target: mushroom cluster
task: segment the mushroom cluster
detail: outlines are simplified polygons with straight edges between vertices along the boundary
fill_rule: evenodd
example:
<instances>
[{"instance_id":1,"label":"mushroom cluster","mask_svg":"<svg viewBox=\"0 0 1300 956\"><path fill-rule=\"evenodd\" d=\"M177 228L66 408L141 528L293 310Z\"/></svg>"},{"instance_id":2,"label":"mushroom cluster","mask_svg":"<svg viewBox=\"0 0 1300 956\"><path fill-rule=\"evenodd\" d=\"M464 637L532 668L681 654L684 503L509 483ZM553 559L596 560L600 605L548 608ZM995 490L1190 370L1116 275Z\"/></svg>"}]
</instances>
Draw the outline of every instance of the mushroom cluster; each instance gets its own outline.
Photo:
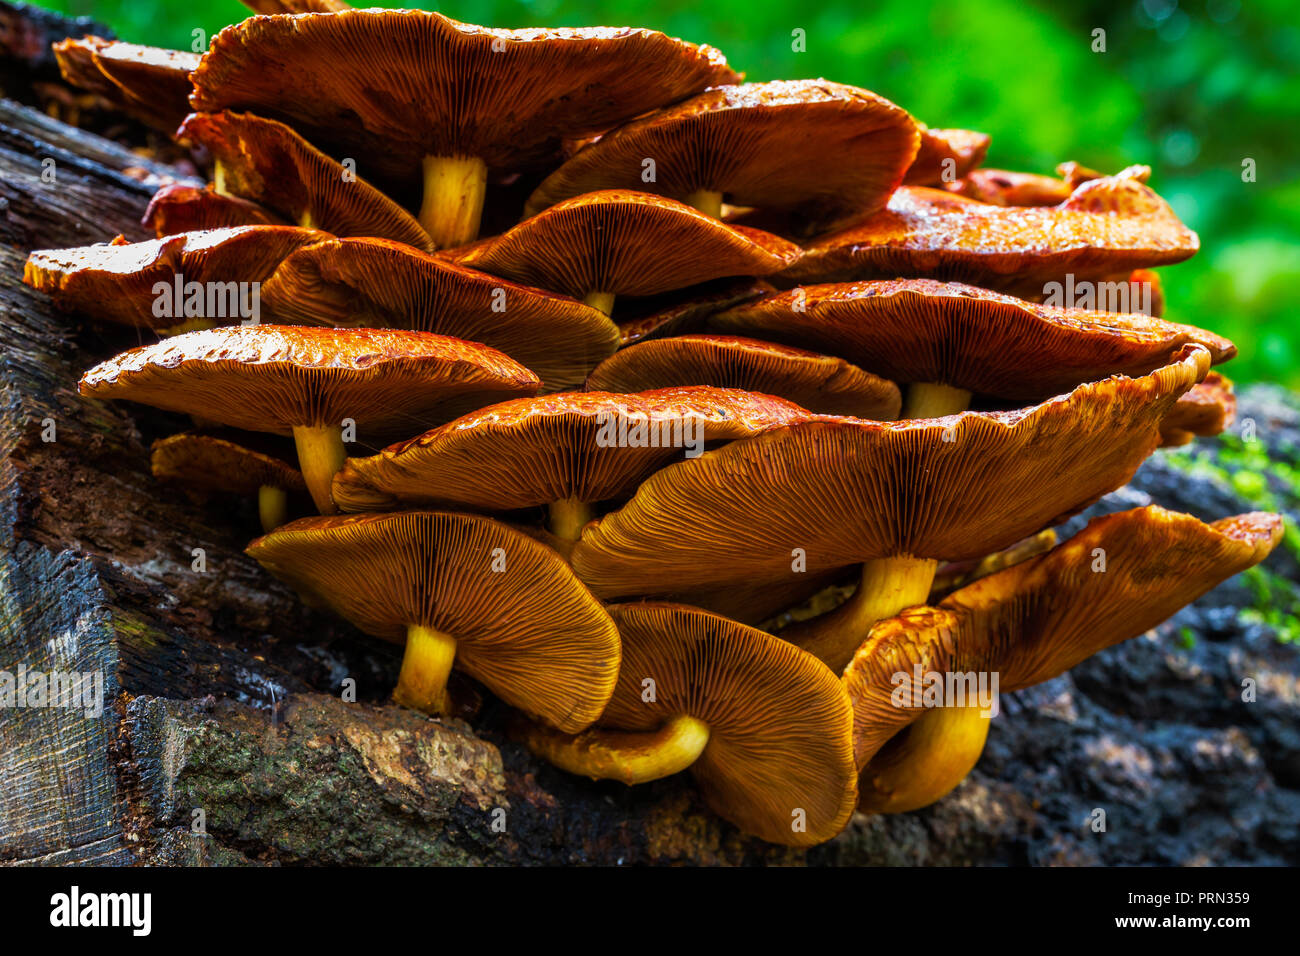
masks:
<instances>
[{"instance_id":1,"label":"mushroom cluster","mask_svg":"<svg viewBox=\"0 0 1300 956\"><path fill-rule=\"evenodd\" d=\"M418 10L355 10L331 3L256 3L289 13L256 16L223 30L200 59L88 38L59 45L67 78L174 130L212 180L166 184L145 215L157 239L31 253L25 279L69 311L157 336L87 371L79 388L88 400L125 399L192 416L194 428L154 444L154 474L190 489L256 497L263 531L247 552L308 601L405 650L393 698L436 717L452 713L447 680L455 668L510 708L501 729L565 771L635 785L689 770L707 804L745 833L802 847L834 837L854 811L912 811L948 794L978 761L1001 691L1038 683L1147 628L1269 553L1281 535L1280 517L1250 513L1209 524L1154 508L1104 517L1058 546L1051 528L1125 483L1155 448L1222 431L1233 415L1231 383L1212 369L1236 349L1211 331L1165 319L1153 268L1188 258L1199 240L1148 185L1145 166L1106 177L1070 162L1056 178L982 168L987 135L927 126L876 93L824 80L745 83L718 51L639 28L489 30Z\"/></svg>"}]
</instances>

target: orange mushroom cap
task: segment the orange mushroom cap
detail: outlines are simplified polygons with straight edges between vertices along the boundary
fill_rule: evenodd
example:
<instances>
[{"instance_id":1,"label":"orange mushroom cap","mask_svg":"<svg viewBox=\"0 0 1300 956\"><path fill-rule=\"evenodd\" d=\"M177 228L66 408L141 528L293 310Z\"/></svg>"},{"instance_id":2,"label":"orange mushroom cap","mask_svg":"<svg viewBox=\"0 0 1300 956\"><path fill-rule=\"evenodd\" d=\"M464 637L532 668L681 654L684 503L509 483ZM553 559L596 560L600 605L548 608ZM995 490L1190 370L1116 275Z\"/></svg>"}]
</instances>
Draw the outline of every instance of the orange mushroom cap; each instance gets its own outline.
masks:
<instances>
[{"instance_id":1,"label":"orange mushroom cap","mask_svg":"<svg viewBox=\"0 0 1300 956\"><path fill-rule=\"evenodd\" d=\"M324 154L285 124L253 115L228 112L190 114L177 132L177 137L202 146L210 152L218 166L218 190L260 204L301 225L322 229L339 237L364 236L389 239L431 251L432 241L416 219L363 178L347 172L341 164Z\"/></svg>"},{"instance_id":2,"label":"orange mushroom cap","mask_svg":"<svg viewBox=\"0 0 1300 956\"><path fill-rule=\"evenodd\" d=\"M896 420L901 407L901 395L897 386L839 358L753 339L718 335L686 335L652 340L617 352L594 369L584 385L588 391L637 392L673 386L700 385L740 389L776 395L817 413L848 415L877 420Z\"/></svg>"},{"instance_id":3,"label":"orange mushroom cap","mask_svg":"<svg viewBox=\"0 0 1300 956\"><path fill-rule=\"evenodd\" d=\"M800 80L720 86L616 128L578 151L535 190L524 210L527 217L580 194L607 189L638 189L682 200L701 189L721 193L726 202L738 205L798 210L806 218L840 217L855 210L864 213L881 209L916 153L917 133L908 113L870 91L822 80ZM646 160L654 161L654 177L647 180Z\"/></svg>"},{"instance_id":4,"label":"orange mushroom cap","mask_svg":"<svg viewBox=\"0 0 1300 956\"><path fill-rule=\"evenodd\" d=\"M1162 447L1186 445L1196 437L1207 437L1220 434L1234 422L1236 415L1236 398L1231 380L1217 372L1210 372L1205 379L1183 395L1164 418L1161 425Z\"/></svg>"},{"instance_id":5,"label":"orange mushroom cap","mask_svg":"<svg viewBox=\"0 0 1300 956\"><path fill-rule=\"evenodd\" d=\"M186 233L137 243L117 242L68 249L38 250L28 255L23 282L52 296L60 308L83 312L99 320L150 328L170 328L196 317L219 323L259 317L240 314L241 304L251 304L251 288L267 278L283 258L294 250L329 237L325 232L288 226L246 226ZM196 283L201 287L196 299L187 288ZM178 305L185 313L176 315Z\"/></svg>"},{"instance_id":6,"label":"orange mushroom cap","mask_svg":"<svg viewBox=\"0 0 1300 956\"><path fill-rule=\"evenodd\" d=\"M151 450L151 471L155 478L164 481L180 483L190 488L243 495L253 495L264 485L292 492L307 492L307 487L300 471L283 459L217 435L194 432L185 432L154 441Z\"/></svg>"},{"instance_id":7,"label":"orange mushroom cap","mask_svg":"<svg viewBox=\"0 0 1300 956\"><path fill-rule=\"evenodd\" d=\"M497 278L394 242L364 238L322 242L287 258L263 288L263 299L278 321L299 324L412 328L483 343L503 351L541 376L547 392L579 385L594 366L618 349L619 329L603 313L570 298Z\"/></svg>"},{"instance_id":8,"label":"orange mushroom cap","mask_svg":"<svg viewBox=\"0 0 1300 956\"><path fill-rule=\"evenodd\" d=\"M180 233L249 225L288 225L287 220L256 203L238 197L222 195L209 185L200 187L182 183L171 183L160 188L151 199L141 223L161 238Z\"/></svg>"},{"instance_id":9,"label":"orange mushroom cap","mask_svg":"<svg viewBox=\"0 0 1300 956\"><path fill-rule=\"evenodd\" d=\"M937 383L1015 401L1037 401L1111 374L1142 375L1166 363L1170 355L1184 344L1198 344L1209 350L1212 363L1227 361L1237 353L1233 343L1209 331L1140 314L1105 312L1037 304L964 284L914 278L805 286L742 305L709 319L709 327L725 332L756 336L835 354L897 383Z\"/></svg>"},{"instance_id":10,"label":"orange mushroom cap","mask_svg":"<svg viewBox=\"0 0 1300 956\"><path fill-rule=\"evenodd\" d=\"M620 333L620 346L626 346L648 339L692 330L710 316L740 304L776 292L775 288L763 280L750 278L730 278L712 281L690 289L679 290L657 297L635 300L636 307L630 310L619 309L618 325Z\"/></svg>"},{"instance_id":11,"label":"orange mushroom cap","mask_svg":"<svg viewBox=\"0 0 1300 956\"><path fill-rule=\"evenodd\" d=\"M501 235L449 253L465 265L581 298L594 291L633 296L647 296L727 276L770 274L787 266L799 256L798 246L759 230L729 226L673 199L627 190L605 190L561 202Z\"/></svg>"},{"instance_id":12,"label":"orange mushroom cap","mask_svg":"<svg viewBox=\"0 0 1300 956\"><path fill-rule=\"evenodd\" d=\"M429 627L455 638L455 664L510 704L563 731L576 732L591 724L603 711L617 679L620 659L619 633L609 615L554 552L525 535L488 518L437 512L407 512L399 514L304 518L253 541L246 551L277 577L329 607L369 635L401 643L411 625Z\"/></svg>"},{"instance_id":13,"label":"orange mushroom cap","mask_svg":"<svg viewBox=\"0 0 1300 956\"><path fill-rule=\"evenodd\" d=\"M920 135L918 151L903 180L908 185L939 186L946 181L961 180L982 163L990 144L990 138L987 134L963 129L933 129L918 123Z\"/></svg>"},{"instance_id":14,"label":"orange mushroom cap","mask_svg":"<svg viewBox=\"0 0 1300 956\"><path fill-rule=\"evenodd\" d=\"M289 434L297 426L334 423L350 417L369 437L409 434L495 401L535 391L540 383L532 373L501 353L482 345L421 332L258 325L191 332L131 350L93 368L81 378L80 393L89 398L130 400L177 412L194 414L243 430Z\"/></svg>"},{"instance_id":15,"label":"orange mushroom cap","mask_svg":"<svg viewBox=\"0 0 1300 956\"><path fill-rule=\"evenodd\" d=\"M738 80L717 50L673 39L655 31L619 28L501 30L479 27L421 10L349 10L338 13L255 17L220 31L194 74L193 107L199 111L248 110L287 122L333 156L361 156L376 181L417 183L423 156L475 156L491 169L514 170L543 163L558 151L559 137L596 133L711 86Z\"/></svg>"},{"instance_id":16,"label":"orange mushroom cap","mask_svg":"<svg viewBox=\"0 0 1300 956\"><path fill-rule=\"evenodd\" d=\"M950 192L985 203L1002 206L1055 206L1068 199L1074 187L1063 180L1049 176L998 169L977 169L969 172L962 178L945 186Z\"/></svg>"},{"instance_id":17,"label":"orange mushroom cap","mask_svg":"<svg viewBox=\"0 0 1300 956\"><path fill-rule=\"evenodd\" d=\"M1172 364L1140 378L1115 377L1086 385L1034 407L1011 412L965 413L940 419L882 423L826 416L789 425L670 466L650 476L626 505L587 529L573 550L572 563L579 576L601 597L662 593L689 572L689 584L673 589L706 591L745 581L782 580L795 572L791 556L801 549L807 574L894 556L948 560L978 557L1011 544L1124 484L1159 443L1159 423L1179 396L1207 374L1210 354L1198 346L1187 346Z\"/></svg>"},{"instance_id":18,"label":"orange mushroom cap","mask_svg":"<svg viewBox=\"0 0 1300 956\"><path fill-rule=\"evenodd\" d=\"M155 129L171 134L188 110L188 98L191 91L190 73L198 67L200 58L198 54L127 43L91 35L78 39L68 38L53 44L53 50L64 79L75 86L92 92Z\"/></svg>"}]
</instances>

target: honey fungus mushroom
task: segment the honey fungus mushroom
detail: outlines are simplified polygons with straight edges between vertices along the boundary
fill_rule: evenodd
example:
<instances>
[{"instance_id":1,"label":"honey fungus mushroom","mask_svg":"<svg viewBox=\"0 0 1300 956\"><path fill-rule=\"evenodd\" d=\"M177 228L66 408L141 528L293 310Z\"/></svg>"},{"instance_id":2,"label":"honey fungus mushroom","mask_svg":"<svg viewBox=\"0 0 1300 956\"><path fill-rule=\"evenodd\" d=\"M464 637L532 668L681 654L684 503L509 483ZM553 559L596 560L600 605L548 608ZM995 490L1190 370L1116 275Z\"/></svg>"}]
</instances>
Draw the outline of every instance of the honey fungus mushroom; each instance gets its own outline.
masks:
<instances>
[{"instance_id":1,"label":"honey fungus mushroom","mask_svg":"<svg viewBox=\"0 0 1300 956\"><path fill-rule=\"evenodd\" d=\"M701 385L743 389L782 397L814 412L882 420L897 419L902 402L897 386L842 359L813 352L737 336L685 335L656 339L620 350L594 369L584 385L589 391L634 392L673 386Z\"/></svg>"},{"instance_id":2,"label":"honey fungus mushroom","mask_svg":"<svg viewBox=\"0 0 1300 956\"><path fill-rule=\"evenodd\" d=\"M177 132L179 139L207 148L213 159L215 193L251 201L276 212L298 226L320 229L339 237L360 236L386 238L422 249L432 249L430 238L414 217L363 178L347 171L341 164L322 153L285 124L248 114L227 112L190 114Z\"/></svg>"},{"instance_id":3,"label":"honey fungus mushroom","mask_svg":"<svg viewBox=\"0 0 1300 956\"><path fill-rule=\"evenodd\" d=\"M884 423L829 417L795 423L669 466L650 476L626 504L586 530L572 551L573 568L595 593L606 599L636 595L663 597L764 581L778 582L852 566L861 568L861 583L851 598L835 610L782 633L840 672L873 623L927 599L938 562L977 558L1015 543L1124 484L1160 442L1160 422L1178 397L1206 375L1210 354L1198 346L1185 346L1173 363L1141 378L1112 377L1015 413L967 413L947 418ZM688 593L663 593L671 582Z\"/></svg>"},{"instance_id":4,"label":"honey fungus mushroom","mask_svg":"<svg viewBox=\"0 0 1300 956\"><path fill-rule=\"evenodd\" d=\"M951 791L972 769L982 752L994 708L967 690L971 678L998 676L997 693L1009 693L1053 678L1107 647L1144 633L1227 578L1262 561L1282 537L1282 520L1277 514L1251 513L1204 524L1192 517L1153 506L1094 519L1081 533L1053 550L978 581L951 594L935 607L915 607L875 625L843 674L843 680L855 708L854 745L860 774L860 810L898 813L927 806ZM952 675L964 679L961 701L941 696L928 674L956 688Z\"/></svg>"},{"instance_id":5,"label":"honey fungus mushroom","mask_svg":"<svg viewBox=\"0 0 1300 956\"><path fill-rule=\"evenodd\" d=\"M194 74L193 108L200 111L245 110L286 122L335 158L353 157L374 173L369 178L399 190L423 184L419 220L439 248L461 245L476 238L489 173L506 174L544 165L558 152L560 138L594 134L715 85L737 81L719 51L673 39L655 31L604 27L584 29L487 29L420 10L349 10L337 13L255 17L220 32Z\"/></svg>"},{"instance_id":6,"label":"honey fungus mushroom","mask_svg":"<svg viewBox=\"0 0 1300 956\"><path fill-rule=\"evenodd\" d=\"M919 143L916 155L905 175L903 182L909 185L940 187L945 182L959 181L969 176L983 161L992 139L986 134L965 129L934 129L919 123Z\"/></svg>"},{"instance_id":7,"label":"honey fungus mushroom","mask_svg":"<svg viewBox=\"0 0 1300 956\"><path fill-rule=\"evenodd\" d=\"M577 392L514 400L480 410L367 458L351 459L334 481L333 498L344 511L380 510L398 505L459 507L497 513L545 505L549 513L548 528L562 550L577 540L598 503L627 498L648 474L676 459L703 452L706 445L746 437L809 416L808 411L779 398L737 390L687 386L632 394Z\"/></svg>"},{"instance_id":8,"label":"honey fungus mushroom","mask_svg":"<svg viewBox=\"0 0 1300 956\"><path fill-rule=\"evenodd\" d=\"M729 226L677 201L650 194L626 190L604 190L566 200L521 223L505 233L451 253L461 264L575 297L609 315L616 295L647 296L723 277L767 275L786 267L799 256L798 246L759 230Z\"/></svg>"},{"instance_id":9,"label":"honey fungus mushroom","mask_svg":"<svg viewBox=\"0 0 1300 956\"><path fill-rule=\"evenodd\" d=\"M708 320L712 328L828 352L908 387L903 416L913 418L935 417L965 410L973 393L1019 402L1036 402L1111 374L1142 375L1164 364L1175 350L1191 342L1209 349L1212 363L1227 361L1237 354L1233 343L1207 330L1135 313L1116 313L1037 304L963 284L916 279L811 285L750 302Z\"/></svg>"},{"instance_id":10,"label":"honey fungus mushroom","mask_svg":"<svg viewBox=\"0 0 1300 956\"><path fill-rule=\"evenodd\" d=\"M541 376L546 392L580 385L590 370L619 347L619 330L606 315L571 298L522 285L474 270L395 242L372 239L349 239L321 242L286 258L262 288L263 299L277 320L291 324L412 328L483 343L504 352Z\"/></svg>"},{"instance_id":11,"label":"honey fungus mushroom","mask_svg":"<svg viewBox=\"0 0 1300 956\"><path fill-rule=\"evenodd\" d=\"M359 329L335 329L261 325L192 332L128 351L89 370L80 381L81 394L89 398L130 400L173 411L196 415L234 428L293 436L303 476L319 511L334 512L329 483L347 458L343 432L344 419L352 420L360 435L387 436L413 433L470 409L537 390L538 377L501 353L482 345L421 332Z\"/></svg>"},{"instance_id":12,"label":"honey fungus mushroom","mask_svg":"<svg viewBox=\"0 0 1300 956\"><path fill-rule=\"evenodd\" d=\"M709 215L720 218L723 201L740 206L794 210L804 219L842 218L846 212L871 213L882 207L912 160L917 148L917 131L907 112L869 91L824 80L800 80L720 86L615 128L580 150L539 185L525 207L526 217L581 194L609 189L641 189L681 201Z\"/></svg>"},{"instance_id":13,"label":"honey fungus mushroom","mask_svg":"<svg viewBox=\"0 0 1300 956\"><path fill-rule=\"evenodd\" d=\"M99 320L165 332L260 319L260 284L292 250L329 238L324 232L287 226L245 226L180 234L131 244L120 237L115 242L82 247L33 251L26 261L23 282L50 295L58 308L82 313Z\"/></svg>"},{"instance_id":14,"label":"honey fungus mushroom","mask_svg":"<svg viewBox=\"0 0 1300 956\"><path fill-rule=\"evenodd\" d=\"M161 187L151 199L140 223L161 239L173 234L247 225L288 225L287 219L252 201L218 193L211 185L198 186L187 183L170 183Z\"/></svg>"},{"instance_id":15,"label":"honey fungus mushroom","mask_svg":"<svg viewBox=\"0 0 1300 956\"><path fill-rule=\"evenodd\" d=\"M188 100L191 90L190 73L198 67L201 58L195 53L145 46L89 35L78 39L68 38L53 44L53 51L62 75L70 84L95 94L112 106L122 110L150 127L170 135L188 111Z\"/></svg>"},{"instance_id":16,"label":"honey fungus mushroom","mask_svg":"<svg viewBox=\"0 0 1300 956\"><path fill-rule=\"evenodd\" d=\"M338 613L368 634L406 647L394 699L407 706L435 714L444 710L446 682L454 665L507 702L561 732L577 732L587 727L603 712L615 685L620 661L619 633L608 614L551 549L490 518L423 511L386 515L337 516L300 519L254 541L246 551L274 575Z\"/></svg>"},{"instance_id":17,"label":"honey fungus mushroom","mask_svg":"<svg viewBox=\"0 0 1300 956\"><path fill-rule=\"evenodd\" d=\"M1205 379L1183 395L1161 422L1162 447L1178 446L1188 444L1196 438L1218 435L1234 422L1236 414L1236 399L1232 381L1220 373L1211 371Z\"/></svg>"},{"instance_id":18,"label":"honey fungus mushroom","mask_svg":"<svg viewBox=\"0 0 1300 956\"><path fill-rule=\"evenodd\" d=\"M849 704L835 676L819 660L776 637L695 608L661 602L610 606L622 642L623 656L616 686L596 727L574 737L536 727L521 732L529 749L564 770L596 779L615 779L631 786L689 770L708 806L742 830L779 845L809 846L829 840L847 824L855 799Z\"/></svg>"},{"instance_id":19,"label":"honey fungus mushroom","mask_svg":"<svg viewBox=\"0 0 1300 956\"><path fill-rule=\"evenodd\" d=\"M186 432L155 441L151 450L151 468L154 478L194 490L256 497L262 530L268 532L285 523L288 512L289 495L295 493L307 494L307 487L300 472L281 458L217 435L194 432Z\"/></svg>"}]
</instances>

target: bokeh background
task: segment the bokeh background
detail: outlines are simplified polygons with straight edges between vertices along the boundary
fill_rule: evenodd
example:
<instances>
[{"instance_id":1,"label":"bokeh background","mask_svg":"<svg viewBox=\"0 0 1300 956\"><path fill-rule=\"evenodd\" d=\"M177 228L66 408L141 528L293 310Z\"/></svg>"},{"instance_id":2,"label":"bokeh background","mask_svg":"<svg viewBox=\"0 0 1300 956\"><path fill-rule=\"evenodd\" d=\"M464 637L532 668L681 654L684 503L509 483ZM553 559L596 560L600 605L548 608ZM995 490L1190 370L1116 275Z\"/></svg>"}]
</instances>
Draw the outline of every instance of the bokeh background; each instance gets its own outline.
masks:
<instances>
[{"instance_id":1,"label":"bokeh background","mask_svg":"<svg viewBox=\"0 0 1300 956\"><path fill-rule=\"evenodd\" d=\"M823 77L872 89L896 102L930 125L968 127L992 134L989 166L1046 173L1070 158L1107 173L1141 162L1154 168L1151 183L1201 235L1202 251L1189 262L1163 270L1169 317L1211 328L1236 340L1241 354L1225 371L1238 382L1269 380L1300 388L1300 72L1300 33L1294 0L1075 0L1069 4L1014 0L734 0L466 0L455 4L397 3L372 5L423 6L462 20L498 27L610 25L644 26L719 47L750 80ZM207 37L250 13L236 0L43 0L42 5L106 22L124 39L191 50L197 28ZM807 50L794 52L792 31L804 30ZM1105 30L1105 52L1093 52L1094 30ZM1242 181L1245 160L1254 160L1255 182Z\"/></svg>"}]
</instances>

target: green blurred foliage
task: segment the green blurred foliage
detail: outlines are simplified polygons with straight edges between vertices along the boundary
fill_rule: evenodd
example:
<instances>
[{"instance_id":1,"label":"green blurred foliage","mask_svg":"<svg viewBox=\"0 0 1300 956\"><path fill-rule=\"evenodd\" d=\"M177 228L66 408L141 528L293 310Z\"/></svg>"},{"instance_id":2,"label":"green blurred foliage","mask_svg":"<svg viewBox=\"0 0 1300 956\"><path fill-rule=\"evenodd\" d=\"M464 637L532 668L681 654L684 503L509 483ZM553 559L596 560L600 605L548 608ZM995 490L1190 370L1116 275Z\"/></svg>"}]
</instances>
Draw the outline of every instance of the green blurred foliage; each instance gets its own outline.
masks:
<instances>
[{"instance_id":1,"label":"green blurred foliage","mask_svg":"<svg viewBox=\"0 0 1300 956\"><path fill-rule=\"evenodd\" d=\"M1300 158L1295 150L1300 128L1300 33L1292 0L1079 0L1069 5L1030 0L822 0L814 5L802 0L663 0L650 6L625 0L469 0L443 7L421 4L462 20L498 27L609 25L647 26L723 49L732 64L755 80L821 76L874 89L932 125L977 128L994 136L988 165L1046 173L1068 158L1110 173L1135 162L1154 166L1153 184L1202 237L1202 252L1191 261L1163 271L1170 317L1212 328L1235 339L1241 355L1226 371L1238 381L1270 379L1300 388L1300 326L1294 321L1300 300ZM129 40L190 49L196 28L207 36L248 14L235 0L44 0L48 7L96 17ZM806 52L794 52L791 33L805 30ZM1243 182L1243 161L1254 160L1257 182ZM1094 30L1105 30L1105 52L1093 52Z\"/></svg>"}]
</instances>

